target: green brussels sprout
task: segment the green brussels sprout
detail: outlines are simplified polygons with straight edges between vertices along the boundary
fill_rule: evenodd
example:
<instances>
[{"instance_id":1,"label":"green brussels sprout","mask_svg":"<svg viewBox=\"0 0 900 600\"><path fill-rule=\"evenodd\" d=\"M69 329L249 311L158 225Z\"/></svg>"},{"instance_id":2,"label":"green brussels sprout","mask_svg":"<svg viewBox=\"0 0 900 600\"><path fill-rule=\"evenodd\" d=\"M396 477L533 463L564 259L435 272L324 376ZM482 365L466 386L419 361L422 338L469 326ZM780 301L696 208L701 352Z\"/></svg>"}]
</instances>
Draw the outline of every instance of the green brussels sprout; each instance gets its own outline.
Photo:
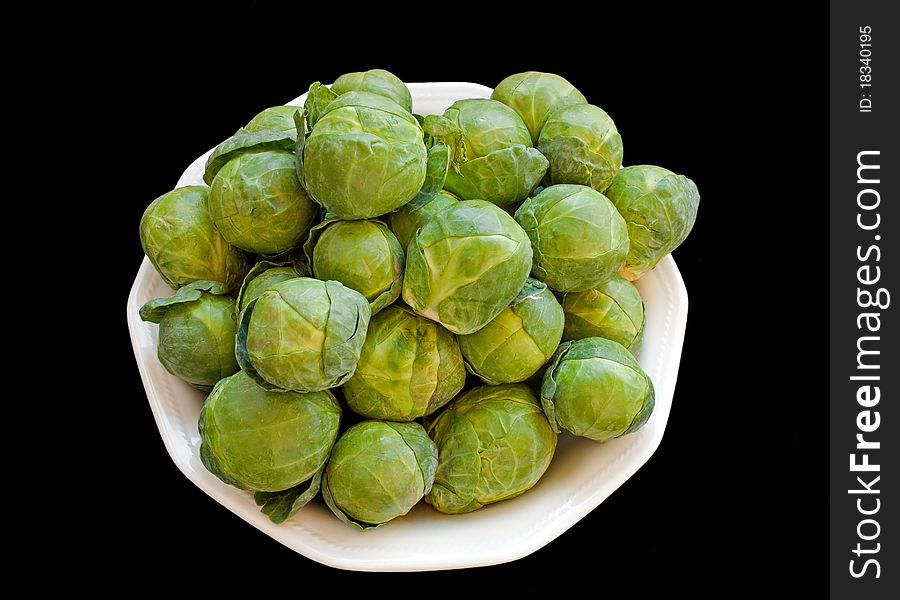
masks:
<instances>
[{"instance_id":1,"label":"green brussels sprout","mask_svg":"<svg viewBox=\"0 0 900 600\"><path fill-rule=\"evenodd\" d=\"M342 387L347 404L355 412L366 417L396 421L409 421L432 413L450 401L463 387L466 378L459 346L455 336L438 324L415 314L401 306L390 306L372 319L362 349L356 372Z\"/></svg>"},{"instance_id":2,"label":"green brussels sprout","mask_svg":"<svg viewBox=\"0 0 900 600\"><path fill-rule=\"evenodd\" d=\"M636 355L640 347L644 329L644 304L636 287L629 281L618 275L614 275L610 280L594 288L578 292L569 292L562 295L561 303L565 314L565 326L562 339L566 341L592 337L600 337L612 340L621 344Z\"/></svg>"},{"instance_id":3,"label":"green brussels sprout","mask_svg":"<svg viewBox=\"0 0 900 600\"><path fill-rule=\"evenodd\" d=\"M169 297L149 301L139 310L142 320L159 324L157 356L160 362L167 371L203 391L210 391L219 380L238 371L239 367L234 356L236 328L233 316L235 300L222 294L226 291L223 285L217 282L202 281L188 284Z\"/></svg>"},{"instance_id":4,"label":"green brussels sprout","mask_svg":"<svg viewBox=\"0 0 900 600\"><path fill-rule=\"evenodd\" d=\"M252 118L244 128L245 131L252 133L263 131L273 131L285 133L296 139L296 127L293 116L295 112L302 109L302 107L294 106L276 106L265 109Z\"/></svg>"},{"instance_id":5,"label":"green brussels sprout","mask_svg":"<svg viewBox=\"0 0 900 600\"><path fill-rule=\"evenodd\" d=\"M342 411L330 391L306 393L269 391L260 387L242 370L234 375L219 382L208 397L200 412L199 431L201 439L200 456L205 467L224 482L244 490L268 492L277 492L290 489L314 477L322 468L337 437Z\"/></svg>"},{"instance_id":6,"label":"green brussels sprout","mask_svg":"<svg viewBox=\"0 0 900 600\"><path fill-rule=\"evenodd\" d=\"M229 291L238 287L248 268L242 252L228 243L215 227L208 211L208 188L201 186L188 186L176 189L155 199L143 213L140 223L140 238L143 249L159 275L168 286L174 289L196 281L217 281L223 283Z\"/></svg>"},{"instance_id":7,"label":"green brussels sprout","mask_svg":"<svg viewBox=\"0 0 900 600\"><path fill-rule=\"evenodd\" d=\"M515 217L530 238L534 257L532 273L554 290L562 292L586 290L595 287L612 277L624 263L629 246L628 231L624 220L609 200L602 194L586 186L570 184L558 184L544 189L540 194L526 200L517 211Z\"/></svg>"},{"instance_id":8,"label":"green brussels sprout","mask_svg":"<svg viewBox=\"0 0 900 600\"><path fill-rule=\"evenodd\" d=\"M439 212L460 200L447 190L442 190L424 202L418 204L415 200L405 205L396 211L388 214L386 218L389 226L394 233L403 248L407 247L418 229L424 225Z\"/></svg>"},{"instance_id":9,"label":"green brussels sprout","mask_svg":"<svg viewBox=\"0 0 900 600\"><path fill-rule=\"evenodd\" d=\"M264 292L274 288L278 284L287 280L299 277L307 277L311 275L306 263L298 261L279 263L262 260L257 263L248 273L238 293L236 301L235 312L238 316L251 301L257 298Z\"/></svg>"},{"instance_id":10,"label":"green brussels sprout","mask_svg":"<svg viewBox=\"0 0 900 600\"><path fill-rule=\"evenodd\" d=\"M317 208L301 187L295 171L293 156L288 151L265 151L241 154L229 161L215 176L209 193L209 212L218 230L229 243L248 251L265 255L274 255L286 252L296 247L301 241L317 215Z\"/></svg>"},{"instance_id":11,"label":"green brussels sprout","mask_svg":"<svg viewBox=\"0 0 900 600\"><path fill-rule=\"evenodd\" d=\"M459 336L459 342L467 369L487 384L514 383L525 381L536 372L550 359L560 342L563 331L564 317L562 308L545 283L529 278L517 297L496 317L482 328L471 334Z\"/></svg>"},{"instance_id":12,"label":"green brussels sprout","mask_svg":"<svg viewBox=\"0 0 900 600\"><path fill-rule=\"evenodd\" d=\"M335 280L360 293L369 301L373 316L400 297L405 259L405 253L396 237L383 222L372 220L351 220L328 219L311 230L304 248L315 278L322 280Z\"/></svg>"},{"instance_id":13,"label":"green brussels sprout","mask_svg":"<svg viewBox=\"0 0 900 600\"><path fill-rule=\"evenodd\" d=\"M686 239L696 220L700 197L697 187L691 179L660 167L648 165L638 165L622 168L607 191L607 195L625 219L631 243L621 275L630 280L635 280L654 268L662 258L673 251Z\"/></svg>"},{"instance_id":14,"label":"green brussels sprout","mask_svg":"<svg viewBox=\"0 0 900 600\"><path fill-rule=\"evenodd\" d=\"M404 301L417 313L442 324L453 333L466 334L475 332L497 316L516 296L523 287L531 267L532 252L528 237L516 221L496 205L480 200L459 201L446 208L420 228L409 244L402 294Z\"/></svg>"},{"instance_id":15,"label":"green brussels sprout","mask_svg":"<svg viewBox=\"0 0 900 600\"><path fill-rule=\"evenodd\" d=\"M424 496L431 490L438 461L437 447L419 423L400 423L381 421L363 421L348 429L335 443L323 477L322 492L326 505L344 522L359 529L369 529L406 514Z\"/></svg>"},{"instance_id":16,"label":"green brussels sprout","mask_svg":"<svg viewBox=\"0 0 900 600\"><path fill-rule=\"evenodd\" d=\"M425 180L427 157L422 128L410 113L387 98L367 92L348 92L331 101L316 122L308 138L301 142L299 171L309 194L330 212L341 219L364 219L378 216L396 209L415 197Z\"/></svg>"},{"instance_id":17,"label":"green brussels sprout","mask_svg":"<svg viewBox=\"0 0 900 600\"><path fill-rule=\"evenodd\" d=\"M501 102L516 111L528 128L534 145L538 140L540 130L548 115L560 108L575 104L587 104L585 97L570 83L562 77L554 74L530 71L512 75L501 81L493 91L491 98Z\"/></svg>"},{"instance_id":18,"label":"green brussels sprout","mask_svg":"<svg viewBox=\"0 0 900 600\"><path fill-rule=\"evenodd\" d=\"M654 407L654 388L651 380L628 350L617 342L597 337L588 337L580 340L565 342L558 348L545 374L541 390L541 401L545 412L555 431L562 428L576 435L602 442L636 431L647 421Z\"/></svg>"},{"instance_id":19,"label":"green brussels sprout","mask_svg":"<svg viewBox=\"0 0 900 600\"><path fill-rule=\"evenodd\" d=\"M534 393L525 384L505 384L494 386L482 386L474 388L455 400L428 425L428 431L437 445L440 458L431 492L425 500L440 512L454 514L474 511L486 505L515 497L532 488L548 468L556 448L557 436L543 412Z\"/></svg>"},{"instance_id":20,"label":"green brussels sprout","mask_svg":"<svg viewBox=\"0 0 900 600\"><path fill-rule=\"evenodd\" d=\"M587 185L602 193L609 186L622 164L623 152L622 141L614 123L607 113L597 106L589 104L574 104L556 110L547 117L541 130L536 147L549 159L548 181L549 185L565 183Z\"/></svg>"},{"instance_id":21,"label":"green brussels sprout","mask_svg":"<svg viewBox=\"0 0 900 600\"><path fill-rule=\"evenodd\" d=\"M330 90L338 96L351 91L363 91L373 93L388 98L407 111L412 113L412 97L406 85L396 76L388 71L381 69L374 69L363 72L353 72L342 75L335 80Z\"/></svg>"},{"instance_id":22,"label":"green brussels sprout","mask_svg":"<svg viewBox=\"0 0 900 600\"><path fill-rule=\"evenodd\" d=\"M529 195L547 171L548 160L533 147L528 129L518 114L509 107L495 100L477 98L456 101L442 116L430 115L425 117L425 130L432 140L449 146L452 156L444 187L464 200L482 199L502 207L521 200Z\"/></svg>"},{"instance_id":23,"label":"green brussels sprout","mask_svg":"<svg viewBox=\"0 0 900 600\"><path fill-rule=\"evenodd\" d=\"M362 295L336 281L325 282L304 277L283 281L248 303L241 315L236 341L237 363L260 385L268 389L276 388L304 392L320 391L340 385L350 378L355 371L370 318L369 304Z\"/></svg>"}]
</instances>

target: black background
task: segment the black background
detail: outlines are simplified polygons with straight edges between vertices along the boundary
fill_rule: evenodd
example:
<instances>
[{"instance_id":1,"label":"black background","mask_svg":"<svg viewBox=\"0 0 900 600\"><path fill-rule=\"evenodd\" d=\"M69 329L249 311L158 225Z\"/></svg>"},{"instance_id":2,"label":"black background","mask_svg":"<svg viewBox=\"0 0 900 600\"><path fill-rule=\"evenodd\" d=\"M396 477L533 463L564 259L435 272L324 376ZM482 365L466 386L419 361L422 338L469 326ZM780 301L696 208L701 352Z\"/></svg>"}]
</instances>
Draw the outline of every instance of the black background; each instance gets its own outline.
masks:
<instances>
[{"instance_id":1,"label":"black background","mask_svg":"<svg viewBox=\"0 0 900 600\"><path fill-rule=\"evenodd\" d=\"M91 185L93 242L108 255L104 286L112 291L94 309L103 325L89 343L105 356L101 390L85 404L87 442L79 445L95 471L77 503L58 519L75 521L81 546L65 558L65 583L88 589L112 585L111 573L143 588L212 594L216 590L306 593L312 581L349 590L402 589L408 594L457 595L468 585L480 595L532 595L544 587L594 594L667 592L728 597L739 591L797 592L819 597L827 590L827 224L827 7L792 16L775 6L707 7L688 1L675 8L585 9L545 6L542 10L447 7L441 11L405 12L397 6L381 7L390 17L348 9L331 15L321 8L244 6L240 11L214 15L156 14L117 18L95 15L79 20L70 50L70 89L80 123L91 132L86 150L67 159L88 163L75 185ZM295 554L231 514L187 480L169 459L157 431L131 351L124 311L127 295L142 258L137 225L146 204L172 188L186 166L265 107L280 104L304 92L313 80L328 82L344 72L385 67L407 81L471 81L493 86L508 74L534 69L562 74L613 117L624 140L625 164L655 163L693 178L702 195L698 221L689 239L674 253L691 298L687 334L672 412L662 444L650 461L604 503L547 547L515 563L472 570L423 574L364 574L334 570Z\"/></svg>"}]
</instances>

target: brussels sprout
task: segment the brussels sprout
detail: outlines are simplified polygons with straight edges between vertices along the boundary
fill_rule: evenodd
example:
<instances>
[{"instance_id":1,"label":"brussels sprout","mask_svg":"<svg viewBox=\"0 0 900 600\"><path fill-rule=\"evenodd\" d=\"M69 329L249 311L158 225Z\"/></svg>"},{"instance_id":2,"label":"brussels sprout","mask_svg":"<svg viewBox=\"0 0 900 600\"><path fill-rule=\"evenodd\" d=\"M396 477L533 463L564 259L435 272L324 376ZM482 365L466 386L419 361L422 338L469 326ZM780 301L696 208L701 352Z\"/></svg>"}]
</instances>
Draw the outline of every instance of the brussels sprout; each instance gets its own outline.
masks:
<instances>
[{"instance_id":1,"label":"brussels sprout","mask_svg":"<svg viewBox=\"0 0 900 600\"><path fill-rule=\"evenodd\" d=\"M460 200L455 195L443 189L423 202L419 202L415 199L392 213L388 213L385 217L390 228L396 236L402 247L407 248L416 231L431 219L435 214Z\"/></svg>"},{"instance_id":2,"label":"brussels sprout","mask_svg":"<svg viewBox=\"0 0 900 600\"><path fill-rule=\"evenodd\" d=\"M481 200L459 201L443 210L418 230L409 245L402 293L404 301L417 313L442 324L453 333L466 334L475 332L497 316L516 296L523 287L531 267L532 250L526 234L513 218L495 205Z\"/></svg>"},{"instance_id":3,"label":"brussels sprout","mask_svg":"<svg viewBox=\"0 0 900 600\"><path fill-rule=\"evenodd\" d=\"M412 109L412 98L408 88L398 77L388 71L381 69L373 69L368 71L347 73L335 80L330 90L338 96L351 91L361 91L373 93L387 98L411 113Z\"/></svg>"},{"instance_id":4,"label":"brussels sprout","mask_svg":"<svg viewBox=\"0 0 900 600\"><path fill-rule=\"evenodd\" d=\"M547 170L548 163L545 157L533 147L528 128L516 112L498 101L482 98L456 101L442 116L432 115L425 117L425 130L432 140L448 145L453 154L444 187L464 200L482 199L503 206L522 200L536 187Z\"/></svg>"},{"instance_id":5,"label":"brussels sprout","mask_svg":"<svg viewBox=\"0 0 900 600\"><path fill-rule=\"evenodd\" d=\"M215 227L210 217L208 207L208 188L201 186L188 186L176 189L159 197L148 206L140 220L140 238L143 249L156 270L165 283L174 289L196 281L217 281L223 283L229 291L237 288L245 274L247 266L242 252L228 243Z\"/></svg>"},{"instance_id":6,"label":"brussels sprout","mask_svg":"<svg viewBox=\"0 0 900 600\"><path fill-rule=\"evenodd\" d=\"M370 304L373 315L392 303L400 296L405 258L404 251L394 234L380 221L327 219L312 229L304 248L315 277L321 280L335 280L364 295Z\"/></svg>"},{"instance_id":7,"label":"brussels sprout","mask_svg":"<svg viewBox=\"0 0 900 600\"><path fill-rule=\"evenodd\" d=\"M468 370L488 384L513 383L525 381L543 366L551 357L559 344L563 332L564 318L562 307L544 283L529 278L517 297L496 317L477 332L459 337L459 342Z\"/></svg>"},{"instance_id":8,"label":"brussels sprout","mask_svg":"<svg viewBox=\"0 0 900 600\"><path fill-rule=\"evenodd\" d=\"M562 428L576 435L602 442L636 431L647 421L654 407L654 388L651 380L628 350L619 343L599 337L588 337L580 340L565 342L558 348L544 377L541 392L541 400L545 413L556 431Z\"/></svg>"},{"instance_id":9,"label":"brussels sprout","mask_svg":"<svg viewBox=\"0 0 900 600\"><path fill-rule=\"evenodd\" d=\"M140 315L143 320L159 324L157 356L160 362L167 371L203 391L210 391L219 380L236 372L239 368L234 355L236 328L233 318L234 299L220 294L225 292L224 286L216 282L200 281L181 288L171 297L153 300L141 307Z\"/></svg>"},{"instance_id":10,"label":"brussels sprout","mask_svg":"<svg viewBox=\"0 0 900 600\"><path fill-rule=\"evenodd\" d=\"M276 106L265 109L252 118L244 128L245 131L252 133L263 131L273 131L285 133L291 137L296 138L296 127L293 117L294 113L303 108L296 106Z\"/></svg>"},{"instance_id":11,"label":"brussels sprout","mask_svg":"<svg viewBox=\"0 0 900 600\"><path fill-rule=\"evenodd\" d=\"M201 439L200 456L205 467L224 482L244 490L268 492L277 492L290 489L314 477L323 466L336 439L340 422L341 410L334 396L328 391L306 393L268 391L259 387L245 372L241 371L217 383L200 412L199 429Z\"/></svg>"},{"instance_id":12,"label":"brussels sprout","mask_svg":"<svg viewBox=\"0 0 900 600\"><path fill-rule=\"evenodd\" d=\"M562 77L554 74L531 71L512 75L501 81L493 91L491 98L501 102L515 110L527 126L534 144L538 141L540 130L548 115L560 108L575 104L586 104L587 100L572 84Z\"/></svg>"},{"instance_id":13,"label":"brussels sprout","mask_svg":"<svg viewBox=\"0 0 900 600\"><path fill-rule=\"evenodd\" d=\"M627 223L631 245L621 274L629 280L635 280L654 268L662 258L673 251L686 239L696 220L700 197L695 183L688 178L660 167L648 165L638 165L623 168L608 189L607 194Z\"/></svg>"},{"instance_id":14,"label":"brussels sprout","mask_svg":"<svg viewBox=\"0 0 900 600\"><path fill-rule=\"evenodd\" d=\"M612 340L621 344L636 355L639 349L644 329L644 305L637 288L627 280L615 274L611 279L597 287L585 291L564 293L562 297L562 305L565 315L564 341L580 339L588 337L600 337Z\"/></svg>"},{"instance_id":15,"label":"brussels sprout","mask_svg":"<svg viewBox=\"0 0 900 600\"><path fill-rule=\"evenodd\" d=\"M548 181L549 185L564 183L579 184L589 186L600 192L604 191L611 183L622 163L623 154L622 141L614 123L607 113L597 106L588 104L574 104L556 110L547 117L541 130L536 147L549 159Z\"/></svg>"},{"instance_id":16,"label":"brussels sprout","mask_svg":"<svg viewBox=\"0 0 900 600\"><path fill-rule=\"evenodd\" d=\"M323 497L327 505L342 521L359 529L370 529L405 514L425 495L431 490L438 461L438 452L434 443L419 423L399 423L380 421L364 421L348 429L334 445L322 482Z\"/></svg>"},{"instance_id":17,"label":"brussels sprout","mask_svg":"<svg viewBox=\"0 0 900 600\"><path fill-rule=\"evenodd\" d=\"M398 208L415 197L425 180L427 155L421 126L410 113L387 98L367 92L348 92L329 103L302 146L300 170L308 193L330 212L341 219L360 219L378 216Z\"/></svg>"},{"instance_id":18,"label":"brussels sprout","mask_svg":"<svg viewBox=\"0 0 900 600\"><path fill-rule=\"evenodd\" d=\"M465 371L458 343L455 336L438 324L416 315L402 306L390 306L372 319L362 349L356 372L342 387L347 403L352 410L366 417L398 421L408 421L430 414L447 403L462 389L465 382Z\"/></svg>"},{"instance_id":19,"label":"brussels sprout","mask_svg":"<svg viewBox=\"0 0 900 600\"><path fill-rule=\"evenodd\" d=\"M235 246L257 254L272 255L288 252L299 244L317 215L317 208L303 190L296 175L293 156L287 151L266 151L241 154L227 163L216 175L211 187L209 198L209 211L214 223L225 239Z\"/></svg>"},{"instance_id":20,"label":"brussels sprout","mask_svg":"<svg viewBox=\"0 0 900 600\"><path fill-rule=\"evenodd\" d=\"M514 216L530 238L534 256L532 274L554 290L564 292L590 289L609 279L623 265L629 246L628 231L624 220L609 200L602 194L586 186L567 184L561 184L547 187L538 195L525 201Z\"/></svg>"},{"instance_id":21,"label":"brussels sprout","mask_svg":"<svg viewBox=\"0 0 900 600\"><path fill-rule=\"evenodd\" d=\"M462 513L474 511L485 505L515 497L532 488L548 468L555 450L557 437L542 410L534 393L524 384L503 384L505 385L476 387L454 401L428 425L428 430L438 448L440 458L432 489L425 501L442 513Z\"/></svg>"},{"instance_id":22,"label":"brussels sprout","mask_svg":"<svg viewBox=\"0 0 900 600\"><path fill-rule=\"evenodd\" d=\"M319 391L341 385L354 373L366 333L370 316L369 304L363 296L335 281L323 281L302 277L281 282L248 303L242 313L236 340L236 353L239 365L260 385L268 389L278 388L304 392Z\"/></svg>"},{"instance_id":23,"label":"brussels sprout","mask_svg":"<svg viewBox=\"0 0 900 600\"><path fill-rule=\"evenodd\" d=\"M248 272L238 293L236 301L235 314L238 315L251 301L281 282L298 277L307 277L312 275L305 262L299 261L279 263L261 260Z\"/></svg>"}]
</instances>

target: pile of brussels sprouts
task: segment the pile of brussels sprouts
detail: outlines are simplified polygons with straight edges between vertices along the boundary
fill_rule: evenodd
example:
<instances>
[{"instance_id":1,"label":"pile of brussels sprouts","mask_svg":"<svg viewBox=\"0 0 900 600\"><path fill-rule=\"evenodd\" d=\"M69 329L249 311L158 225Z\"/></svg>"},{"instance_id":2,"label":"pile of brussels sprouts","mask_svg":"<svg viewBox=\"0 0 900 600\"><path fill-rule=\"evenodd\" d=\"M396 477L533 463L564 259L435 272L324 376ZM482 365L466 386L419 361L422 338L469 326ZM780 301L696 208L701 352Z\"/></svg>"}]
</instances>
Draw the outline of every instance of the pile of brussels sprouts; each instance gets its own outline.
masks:
<instances>
[{"instance_id":1,"label":"pile of brussels sprouts","mask_svg":"<svg viewBox=\"0 0 900 600\"><path fill-rule=\"evenodd\" d=\"M684 241L694 224L700 196L692 180L654 165L621 166L624 146L613 119L560 76L535 72L512 75L498 84L490 99L460 99L441 115L416 116L406 84L385 70L343 74L329 87L313 83L304 106L267 108L214 150L205 165L205 185L178 188L151 202L140 222L141 244L154 267L175 294L146 303L140 317L159 324L158 358L168 371L209 394L200 413L201 459L208 470L226 483L255 493L256 502L273 522L283 522L319 493L341 521L365 530L405 514L421 499L442 513L465 513L521 494L535 485L551 463L560 430L602 442L636 431L647 421L654 407L654 385L635 359L644 329L644 305L633 282Z\"/></svg>"}]
</instances>

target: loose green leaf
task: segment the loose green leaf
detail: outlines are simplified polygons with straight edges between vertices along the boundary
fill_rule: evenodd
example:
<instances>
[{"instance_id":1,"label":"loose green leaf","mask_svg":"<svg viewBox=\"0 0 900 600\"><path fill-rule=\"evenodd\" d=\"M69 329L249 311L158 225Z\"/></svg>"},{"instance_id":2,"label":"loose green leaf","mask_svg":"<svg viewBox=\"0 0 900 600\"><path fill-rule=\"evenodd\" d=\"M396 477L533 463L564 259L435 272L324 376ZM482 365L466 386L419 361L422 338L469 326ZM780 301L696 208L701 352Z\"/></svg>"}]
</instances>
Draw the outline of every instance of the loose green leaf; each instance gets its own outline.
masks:
<instances>
[{"instance_id":1,"label":"loose green leaf","mask_svg":"<svg viewBox=\"0 0 900 600\"><path fill-rule=\"evenodd\" d=\"M279 492L255 492L254 497L257 506L261 507L261 512L267 516L274 523L278 524L282 523L294 515L298 510L302 508L318 494L321 486L322 474L324 470L324 464L310 480L287 490Z\"/></svg>"},{"instance_id":2,"label":"loose green leaf","mask_svg":"<svg viewBox=\"0 0 900 600\"><path fill-rule=\"evenodd\" d=\"M172 306L181 303L198 301L202 290L214 295L223 295L229 291L226 285L220 282L212 281L196 281L179 288L172 296L150 300L141 307L139 314L142 320L158 324Z\"/></svg>"},{"instance_id":3,"label":"loose green leaf","mask_svg":"<svg viewBox=\"0 0 900 600\"><path fill-rule=\"evenodd\" d=\"M293 132L266 130L251 132L241 128L237 133L216 147L207 160L204 175L204 180L207 185L211 185L217 173L230 161L236 157L249 152L257 152L269 150L293 150L297 142Z\"/></svg>"},{"instance_id":4,"label":"loose green leaf","mask_svg":"<svg viewBox=\"0 0 900 600\"><path fill-rule=\"evenodd\" d=\"M293 118L293 113L299 109L295 106L276 106L265 109L252 118L244 128L245 131L253 133L267 130L286 133L292 137L296 136L296 130Z\"/></svg>"}]
</instances>

